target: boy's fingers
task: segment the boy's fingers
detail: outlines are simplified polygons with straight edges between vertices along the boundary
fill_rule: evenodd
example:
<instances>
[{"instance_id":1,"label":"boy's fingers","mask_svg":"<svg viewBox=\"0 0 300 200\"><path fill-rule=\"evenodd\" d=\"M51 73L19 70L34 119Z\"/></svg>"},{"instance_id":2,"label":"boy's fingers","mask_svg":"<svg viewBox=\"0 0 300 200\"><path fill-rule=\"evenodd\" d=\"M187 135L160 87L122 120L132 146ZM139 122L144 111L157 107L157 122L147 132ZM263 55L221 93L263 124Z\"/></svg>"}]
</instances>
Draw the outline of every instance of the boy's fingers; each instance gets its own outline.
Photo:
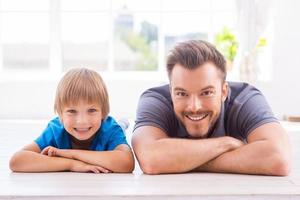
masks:
<instances>
[{"instance_id":1,"label":"boy's fingers","mask_svg":"<svg viewBox=\"0 0 300 200\"><path fill-rule=\"evenodd\" d=\"M48 152L48 156L53 156L53 149L50 149Z\"/></svg>"},{"instance_id":2,"label":"boy's fingers","mask_svg":"<svg viewBox=\"0 0 300 200\"><path fill-rule=\"evenodd\" d=\"M43 149L41 153L41 154L46 155L48 154L48 151L49 147L47 147Z\"/></svg>"}]
</instances>

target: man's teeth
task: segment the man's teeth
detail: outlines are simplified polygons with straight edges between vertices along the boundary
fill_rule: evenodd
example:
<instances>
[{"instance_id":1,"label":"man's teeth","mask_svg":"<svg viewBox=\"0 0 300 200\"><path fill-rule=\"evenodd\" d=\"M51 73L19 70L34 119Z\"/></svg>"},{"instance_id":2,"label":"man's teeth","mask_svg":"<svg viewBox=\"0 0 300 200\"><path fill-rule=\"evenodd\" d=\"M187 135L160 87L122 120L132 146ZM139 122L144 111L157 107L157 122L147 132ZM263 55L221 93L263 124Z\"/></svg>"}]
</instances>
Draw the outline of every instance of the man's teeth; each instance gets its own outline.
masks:
<instances>
[{"instance_id":1,"label":"man's teeth","mask_svg":"<svg viewBox=\"0 0 300 200\"><path fill-rule=\"evenodd\" d=\"M187 116L190 120L197 121L204 119L207 115L208 117L208 114L202 114L197 116L193 116L187 115Z\"/></svg>"}]
</instances>

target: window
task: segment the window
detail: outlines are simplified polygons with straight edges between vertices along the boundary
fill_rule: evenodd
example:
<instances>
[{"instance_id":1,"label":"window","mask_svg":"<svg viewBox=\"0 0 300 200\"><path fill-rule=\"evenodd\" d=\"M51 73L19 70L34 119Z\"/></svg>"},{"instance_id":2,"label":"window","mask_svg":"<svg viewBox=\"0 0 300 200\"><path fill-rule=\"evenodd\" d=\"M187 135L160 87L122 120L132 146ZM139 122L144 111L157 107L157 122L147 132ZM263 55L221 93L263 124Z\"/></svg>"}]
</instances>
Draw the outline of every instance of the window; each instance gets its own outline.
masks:
<instances>
[{"instance_id":1,"label":"window","mask_svg":"<svg viewBox=\"0 0 300 200\"><path fill-rule=\"evenodd\" d=\"M60 73L74 67L84 66L100 71L114 72L118 71L125 72L139 71L154 72L164 72L164 64L168 51L178 42L193 39L203 39L213 42L215 34L225 26L235 30L236 24L236 18L235 1L209 0L154 0L150 1L128 0L20 0L1 0L0 15L0 40L1 44L0 57L0 71L4 72L12 70L22 71L39 71Z\"/></svg>"}]
</instances>

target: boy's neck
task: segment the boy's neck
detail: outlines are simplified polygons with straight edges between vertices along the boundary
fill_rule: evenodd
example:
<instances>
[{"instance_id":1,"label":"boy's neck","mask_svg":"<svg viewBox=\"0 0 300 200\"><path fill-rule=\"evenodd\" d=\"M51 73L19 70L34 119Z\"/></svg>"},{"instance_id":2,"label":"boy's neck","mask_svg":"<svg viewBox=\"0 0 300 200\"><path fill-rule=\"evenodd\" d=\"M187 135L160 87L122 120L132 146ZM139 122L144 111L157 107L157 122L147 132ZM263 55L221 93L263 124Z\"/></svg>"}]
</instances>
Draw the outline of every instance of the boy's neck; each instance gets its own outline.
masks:
<instances>
[{"instance_id":1,"label":"boy's neck","mask_svg":"<svg viewBox=\"0 0 300 200\"><path fill-rule=\"evenodd\" d=\"M90 148L92 144L93 139L96 137L96 134L95 134L90 138L86 140L79 140L73 136L69 134L71 141L71 145L72 149L90 150Z\"/></svg>"}]
</instances>

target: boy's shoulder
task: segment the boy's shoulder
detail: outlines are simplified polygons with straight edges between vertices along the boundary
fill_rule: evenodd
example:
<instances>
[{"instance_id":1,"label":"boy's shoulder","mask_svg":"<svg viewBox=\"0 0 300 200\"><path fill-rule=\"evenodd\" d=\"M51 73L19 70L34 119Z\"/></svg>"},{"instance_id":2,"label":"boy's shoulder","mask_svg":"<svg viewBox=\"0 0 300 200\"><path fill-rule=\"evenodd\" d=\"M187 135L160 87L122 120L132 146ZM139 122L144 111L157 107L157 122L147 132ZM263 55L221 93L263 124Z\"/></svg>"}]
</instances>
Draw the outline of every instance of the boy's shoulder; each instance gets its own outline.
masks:
<instances>
[{"instance_id":1,"label":"boy's shoulder","mask_svg":"<svg viewBox=\"0 0 300 200\"><path fill-rule=\"evenodd\" d=\"M56 117L54 118L48 122L47 128L45 129L44 134L53 135L53 137L58 138L62 137L61 136L65 131L64 127L62 123L59 118L60 117Z\"/></svg>"},{"instance_id":2,"label":"boy's shoulder","mask_svg":"<svg viewBox=\"0 0 300 200\"><path fill-rule=\"evenodd\" d=\"M53 119L49 121L48 126L48 127L56 130L60 130L60 131L64 129L64 127L59 118L60 117L57 117L53 118Z\"/></svg>"},{"instance_id":3,"label":"boy's shoulder","mask_svg":"<svg viewBox=\"0 0 300 200\"><path fill-rule=\"evenodd\" d=\"M107 116L102 122L101 127L101 133L111 133L113 130L118 129L120 128L122 132L122 130L121 127L119 125L116 120L112 117L111 116Z\"/></svg>"}]
</instances>

